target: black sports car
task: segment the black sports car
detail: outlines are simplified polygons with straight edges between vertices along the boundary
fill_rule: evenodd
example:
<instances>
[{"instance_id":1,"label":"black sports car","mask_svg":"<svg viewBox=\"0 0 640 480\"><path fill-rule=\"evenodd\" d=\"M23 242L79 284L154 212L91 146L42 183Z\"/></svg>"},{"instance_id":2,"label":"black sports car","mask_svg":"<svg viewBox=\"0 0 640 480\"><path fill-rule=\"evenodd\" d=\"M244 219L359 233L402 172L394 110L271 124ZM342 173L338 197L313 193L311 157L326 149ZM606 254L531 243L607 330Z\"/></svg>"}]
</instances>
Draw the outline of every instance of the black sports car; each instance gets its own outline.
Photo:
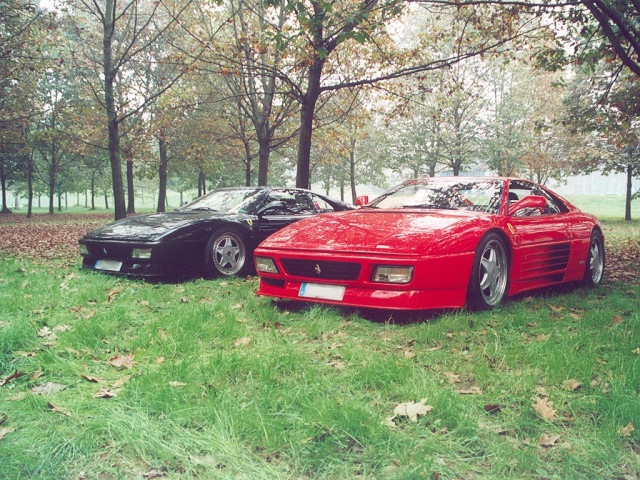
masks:
<instances>
[{"instance_id":1,"label":"black sports car","mask_svg":"<svg viewBox=\"0 0 640 480\"><path fill-rule=\"evenodd\" d=\"M292 223L316 214L353 209L351 205L307 190L292 188L243 187L216 190L172 212L135 216L106 225L90 232L79 240L80 253L83 257L83 268L117 274L150 277L181 276L226 276L247 274L253 267L253 250L263 240L276 231Z\"/></svg>"}]
</instances>

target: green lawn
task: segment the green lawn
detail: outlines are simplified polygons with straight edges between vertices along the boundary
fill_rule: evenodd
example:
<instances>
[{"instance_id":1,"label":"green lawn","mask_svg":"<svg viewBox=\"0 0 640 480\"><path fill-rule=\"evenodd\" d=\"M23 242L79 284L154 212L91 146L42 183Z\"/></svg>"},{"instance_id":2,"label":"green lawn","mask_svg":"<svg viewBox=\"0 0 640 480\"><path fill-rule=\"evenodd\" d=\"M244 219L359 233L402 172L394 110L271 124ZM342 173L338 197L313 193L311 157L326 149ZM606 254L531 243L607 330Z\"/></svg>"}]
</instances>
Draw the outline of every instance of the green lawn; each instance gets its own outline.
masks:
<instances>
[{"instance_id":1,"label":"green lawn","mask_svg":"<svg viewBox=\"0 0 640 480\"><path fill-rule=\"evenodd\" d=\"M153 284L89 273L59 261L38 261L0 256L0 479L242 478L489 479L628 479L640 477L640 287L637 281L608 281L593 292L580 288L548 289L508 301L498 310L482 313L462 311L408 314L349 310L271 301L254 295L257 279L197 280L175 284ZM605 222L606 240L619 250L639 238L639 223ZM409 418L407 407L418 407L415 418Z\"/></svg>"}]
</instances>

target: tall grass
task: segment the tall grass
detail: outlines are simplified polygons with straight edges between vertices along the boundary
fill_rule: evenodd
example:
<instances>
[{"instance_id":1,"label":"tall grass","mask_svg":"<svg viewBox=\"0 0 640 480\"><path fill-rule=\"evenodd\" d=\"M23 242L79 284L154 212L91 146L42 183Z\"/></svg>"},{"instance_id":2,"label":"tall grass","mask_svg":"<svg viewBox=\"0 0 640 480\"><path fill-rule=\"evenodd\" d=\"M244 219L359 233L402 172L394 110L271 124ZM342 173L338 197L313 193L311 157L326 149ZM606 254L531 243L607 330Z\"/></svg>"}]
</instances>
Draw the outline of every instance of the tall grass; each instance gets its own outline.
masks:
<instances>
[{"instance_id":1,"label":"tall grass","mask_svg":"<svg viewBox=\"0 0 640 480\"><path fill-rule=\"evenodd\" d=\"M404 314L281 303L253 295L257 279L196 280L178 284L154 284L83 272L74 267L3 257L0 261L0 384L0 443L0 478L81 479L160 478L264 478L601 479L636 478L640 473L640 349L638 283L607 283L592 292L579 287L540 290L508 301L496 311L479 313L462 311ZM413 421L401 414L392 419L396 405L422 401L433 408ZM606 221L618 231L607 239L637 238L638 226ZM541 398L556 412L546 421L533 406ZM129 365L117 366L116 359L130 358Z\"/></svg>"}]
</instances>

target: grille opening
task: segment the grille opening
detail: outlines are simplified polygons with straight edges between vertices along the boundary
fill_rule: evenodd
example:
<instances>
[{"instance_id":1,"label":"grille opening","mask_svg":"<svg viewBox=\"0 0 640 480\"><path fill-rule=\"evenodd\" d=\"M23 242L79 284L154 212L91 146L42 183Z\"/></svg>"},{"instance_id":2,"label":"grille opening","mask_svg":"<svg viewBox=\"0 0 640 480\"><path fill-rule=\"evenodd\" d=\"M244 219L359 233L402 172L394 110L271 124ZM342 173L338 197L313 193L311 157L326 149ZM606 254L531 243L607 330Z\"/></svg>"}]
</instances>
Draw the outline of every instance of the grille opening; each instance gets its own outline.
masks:
<instances>
[{"instance_id":1,"label":"grille opening","mask_svg":"<svg viewBox=\"0 0 640 480\"><path fill-rule=\"evenodd\" d=\"M354 262L341 262L331 261L309 260L293 259L283 258L281 262L286 272L291 275L315 279L340 280L356 280L360 273L362 267L361 264Z\"/></svg>"}]
</instances>

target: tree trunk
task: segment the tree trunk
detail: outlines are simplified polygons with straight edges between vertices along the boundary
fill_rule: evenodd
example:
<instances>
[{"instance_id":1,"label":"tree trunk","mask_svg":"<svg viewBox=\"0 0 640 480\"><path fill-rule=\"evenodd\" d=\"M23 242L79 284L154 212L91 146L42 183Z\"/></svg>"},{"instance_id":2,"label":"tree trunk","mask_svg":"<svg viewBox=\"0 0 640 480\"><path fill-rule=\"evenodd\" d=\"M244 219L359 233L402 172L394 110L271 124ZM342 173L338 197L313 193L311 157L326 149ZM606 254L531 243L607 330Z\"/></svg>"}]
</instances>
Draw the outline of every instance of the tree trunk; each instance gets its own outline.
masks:
<instances>
[{"instance_id":1,"label":"tree trunk","mask_svg":"<svg viewBox=\"0 0 640 480\"><path fill-rule=\"evenodd\" d=\"M632 188L633 172L633 165L629 164L626 169L627 178L626 189L625 212L625 221L632 221L631 212Z\"/></svg>"},{"instance_id":2,"label":"tree trunk","mask_svg":"<svg viewBox=\"0 0 640 480\"><path fill-rule=\"evenodd\" d=\"M91 210L95 210L95 172L92 172L91 179Z\"/></svg>"},{"instance_id":3,"label":"tree trunk","mask_svg":"<svg viewBox=\"0 0 640 480\"><path fill-rule=\"evenodd\" d=\"M49 168L49 177L48 181L49 193L49 214L52 215L54 214L54 206L55 184L55 179L56 175L55 166L55 154L52 150L52 155L51 164Z\"/></svg>"},{"instance_id":4,"label":"tree trunk","mask_svg":"<svg viewBox=\"0 0 640 480\"><path fill-rule=\"evenodd\" d=\"M127 199L128 203L127 208L127 214L135 214L135 199L134 190L133 167L133 160L127 160L126 165L127 193L128 191Z\"/></svg>"},{"instance_id":5,"label":"tree trunk","mask_svg":"<svg viewBox=\"0 0 640 480\"><path fill-rule=\"evenodd\" d=\"M104 195L105 205L105 207L108 211L109 207L108 200L108 195L107 190L105 190Z\"/></svg>"},{"instance_id":6,"label":"tree trunk","mask_svg":"<svg viewBox=\"0 0 640 480\"><path fill-rule=\"evenodd\" d=\"M33 190L33 175L34 171L33 156L33 150L29 156L27 167L27 173L28 195L28 203L27 218L32 218L33 198L34 193Z\"/></svg>"},{"instance_id":7,"label":"tree trunk","mask_svg":"<svg viewBox=\"0 0 640 480\"><path fill-rule=\"evenodd\" d=\"M2 209L0 213L7 214L11 213L11 210L7 206L6 183L6 176L4 170L4 159L0 159L0 181L2 193Z\"/></svg>"},{"instance_id":8,"label":"tree trunk","mask_svg":"<svg viewBox=\"0 0 640 480\"><path fill-rule=\"evenodd\" d=\"M167 153L168 143L162 136L159 140L159 147L160 161L158 175L159 173L159 190L157 208L157 212L166 212L165 208L167 191L167 168L168 160Z\"/></svg>"},{"instance_id":9,"label":"tree trunk","mask_svg":"<svg viewBox=\"0 0 640 480\"><path fill-rule=\"evenodd\" d=\"M320 84L323 66L323 61L317 61L310 67L309 74L309 80L307 92L302 101L300 116L300 128L298 148L296 183L296 187L303 188L309 188L310 184L310 157L315 107L320 94Z\"/></svg>"},{"instance_id":10,"label":"tree trunk","mask_svg":"<svg viewBox=\"0 0 640 480\"><path fill-rule=\"evenodd\" d=\"M121 158L118 129L119 125L115 104L114 88L115 74L115 70L113 64L112 42L114 34L115 21L114 14L114 0L106 0L104 9L103 54L105 100L108 128L108 141L114 199L114 211L115 221L126 217L126 212L124 198L124 192L121 165Z\"/></svg>"},{"instance_id":11,"label":"tree trunk","mask_svg":"<svg viewBox=\"0 0 640 480\"><path fill-rule=\"evenodd\" d=\"M352 148L349 153L350 171L350 182L352 198L352 202L355 206L357 197L356 189L355 166L355 160L354 145L352 145Z\"/></svg>"},{"instance_id":12,"label":"tree trunk","mask_svg":"<svg viewBox=\"0 0 640 480\"><path fill-rule=\"evenodd\" d=\"M270 142L269 138L265 138L261 135L258 140L259 140L259 161L258 184L260 186L267 186L268 173L270 150ZM250 171L248 171L249 176L247 178L248 181L247 186L251 185L250 184Z\"/></svg>"}]
</instances>

